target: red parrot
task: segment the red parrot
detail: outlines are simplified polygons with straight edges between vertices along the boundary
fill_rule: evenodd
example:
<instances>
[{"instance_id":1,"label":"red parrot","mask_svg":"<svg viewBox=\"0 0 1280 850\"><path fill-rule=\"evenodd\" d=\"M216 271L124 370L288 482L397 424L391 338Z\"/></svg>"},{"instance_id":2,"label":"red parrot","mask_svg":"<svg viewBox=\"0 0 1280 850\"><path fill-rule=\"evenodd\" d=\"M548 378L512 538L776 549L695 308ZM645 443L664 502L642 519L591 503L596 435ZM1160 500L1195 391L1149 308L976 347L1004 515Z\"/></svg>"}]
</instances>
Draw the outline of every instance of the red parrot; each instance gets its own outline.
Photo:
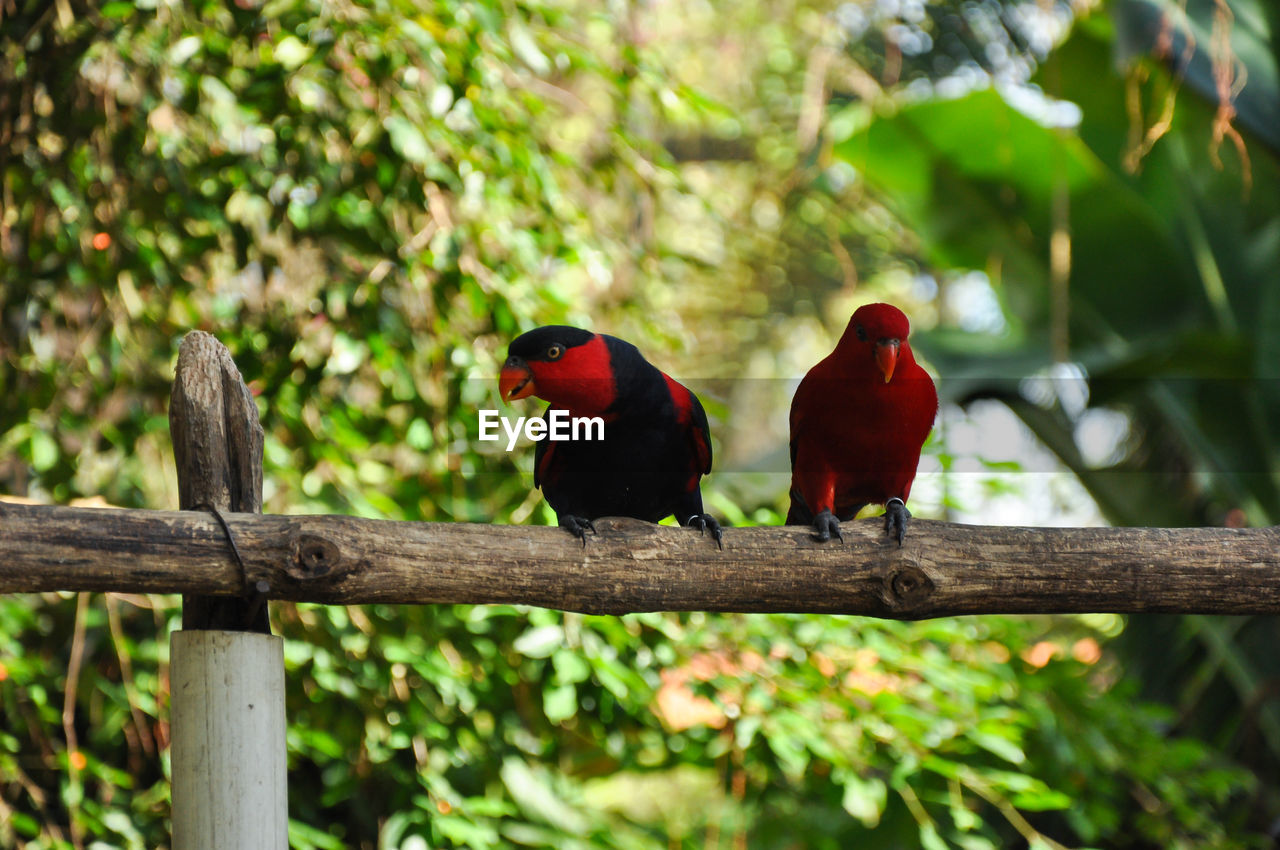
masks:
<instances>
[{"instance_id":1,"label":"red parrot","mask_svg":"<svg viewBox=\"0 0 1280 850\"><path fill-rule=\"evenodd\" d=\"M722 549L722 530L715 519L703 511L699 478L711 471L712 455L708 420L696 395L649 363L634 345L615 337L566 326L544 326L521 335L510 344L499 382L500 395L508 401L535 395L549 403L544 419L558 409L573 417L601 417L604 421L602 440L537 441L535 459L535 486L541 487L560 524L585 544L587 531L596 532L591 520L604 516L626 516L654 522L673 514L682 525L709 531Z\"/></svg>"},{"instance_id":2,"label":"red parrot","mask_svg":"<svg viewBox=\"0 0 1280 850\"><path fill-rule=\"evenodd\" d=\"M808 371L795 393L790 412L791 497L787 525L813 524L818 540L827 541L833 535L842 540L839 523L853 518L863 506L885 503L885 528L901 545L910 513L905 506L918 465L921 448L930 431L939 406L932 379L915 360L907 338L910 327L906 316L893 305L876 302L857 309L833 352Z\"/></svg>"}]
</instances>

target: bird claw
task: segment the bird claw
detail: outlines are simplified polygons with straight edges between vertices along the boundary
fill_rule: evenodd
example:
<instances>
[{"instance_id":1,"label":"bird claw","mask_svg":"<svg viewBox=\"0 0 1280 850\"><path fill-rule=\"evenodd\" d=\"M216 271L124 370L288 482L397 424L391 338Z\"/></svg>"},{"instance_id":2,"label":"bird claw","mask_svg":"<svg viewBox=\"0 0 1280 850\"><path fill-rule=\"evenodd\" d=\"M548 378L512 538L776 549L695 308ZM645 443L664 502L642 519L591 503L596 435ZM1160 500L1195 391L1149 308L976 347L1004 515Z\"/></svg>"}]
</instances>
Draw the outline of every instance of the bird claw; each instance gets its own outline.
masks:
<instances>
[{"instance_id":1,"label":"bird claw","mask_svg":"<svg viewBox=\"0 0 1280 850\"><path fill-rule=\"evenodd\" d=\"M815 516L813 526L817 533L815 538L821 542L827 542L833 535L843 544L843 539L839 521L830 510L824 509Z\"/></svg>"},{"instance_id":2,"label":"bird claw","mask_svg":"<svg viewBox=\"0 0 1280 850\"><path fill-rule=\"evenodd\" d=\"M723 531L717 520L708 514L695 514L688 519L684 524L689 527L697 528L701 534L705 534L709 530L716 542L719 549L723 552Z\"/></svg>"},{"instance_id":3,"label":"bird claw","mask_svg":"<svg viewBox=\"0 0 1280 850\"><path fill-rule=\"evenodd\" d=\"M571 515L565 515L559 519L560 526L564 528L581 541L583 549L586 545L586 532L589 530L593 535L598 533L590 519Z\"/></svg>"},{"instance_id":4,"label":"bird claw","mask_svg":"<svg viewBox=\"0 0 1280 850\"><path fill-rule=\"evenodd\" d=\"M900 547L902 546L908 519L912 516L902 499L895 497L888 500L886 504L885 523L885 532L892 537L896 537Z\"/></svg>"}]
</instances>

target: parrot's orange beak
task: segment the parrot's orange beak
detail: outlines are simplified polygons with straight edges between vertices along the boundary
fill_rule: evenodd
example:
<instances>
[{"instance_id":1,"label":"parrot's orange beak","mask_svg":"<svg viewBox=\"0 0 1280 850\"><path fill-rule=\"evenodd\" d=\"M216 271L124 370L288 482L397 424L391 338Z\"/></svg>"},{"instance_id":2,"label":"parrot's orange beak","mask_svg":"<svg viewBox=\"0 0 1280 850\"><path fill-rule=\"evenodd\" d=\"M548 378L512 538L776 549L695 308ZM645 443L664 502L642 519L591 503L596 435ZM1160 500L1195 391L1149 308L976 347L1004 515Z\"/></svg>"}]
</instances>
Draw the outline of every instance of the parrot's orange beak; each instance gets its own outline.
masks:
<instances>
[{"instance_id":1,"label":"parrot's orange beak","mask_svg":"<svg viewBox=\"0 0 1280 850\"><path fill-rule=\"evenodd\" d=\"M875 346L875 358L878 366L884 375L884 379L886 383L890 381L894 372L899 354L900 341L896 339L879 340Z\"/></svg>"},{"instance_id":2,"label":"parrot's orange beak","mask_svg":"<svg viewBox=\"0 0 1280 850\"><path fill-rule=\"evenodd\" d=\"M535 394L536 388L532 373L528 366L522 362L513 364L510 359L500 372L499 385L500 394L503 400L511 401Z\"/></svg>"}]
</instances>

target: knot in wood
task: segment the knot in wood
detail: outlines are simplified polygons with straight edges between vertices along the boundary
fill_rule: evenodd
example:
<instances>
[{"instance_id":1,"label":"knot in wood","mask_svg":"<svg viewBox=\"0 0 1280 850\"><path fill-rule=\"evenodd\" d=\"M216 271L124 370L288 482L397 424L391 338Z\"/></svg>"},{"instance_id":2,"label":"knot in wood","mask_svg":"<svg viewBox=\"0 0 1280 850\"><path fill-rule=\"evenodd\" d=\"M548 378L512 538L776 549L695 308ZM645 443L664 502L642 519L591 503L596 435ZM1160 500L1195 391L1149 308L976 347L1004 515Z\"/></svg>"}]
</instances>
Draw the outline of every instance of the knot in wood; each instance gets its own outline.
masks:
<instances>
[{"instance_id":1,"label":"knot in wood","mask_svg":"<svg viewBox=\"0 0 1280 850\"><path fill-rule=\"evenodd\" d=\"M324 576L338 567L342 557L337 546L328 539L310 534L299 534L294 543L294 555L291 573L300 578L316 578Z\"/></svg>"},{"instance_id":2,"label":"knot in wood","mask_svg":"<svg viewBox=\"0 0 1280 850\"><path fill-rule=\"evenodd\" d=\"M932 595L935 588L934 582L923 569L913 564L903 564L893 568L885 578L886 600L891 608L898 610L908 610L919 607Z\"/></svg>"}]
</instances>

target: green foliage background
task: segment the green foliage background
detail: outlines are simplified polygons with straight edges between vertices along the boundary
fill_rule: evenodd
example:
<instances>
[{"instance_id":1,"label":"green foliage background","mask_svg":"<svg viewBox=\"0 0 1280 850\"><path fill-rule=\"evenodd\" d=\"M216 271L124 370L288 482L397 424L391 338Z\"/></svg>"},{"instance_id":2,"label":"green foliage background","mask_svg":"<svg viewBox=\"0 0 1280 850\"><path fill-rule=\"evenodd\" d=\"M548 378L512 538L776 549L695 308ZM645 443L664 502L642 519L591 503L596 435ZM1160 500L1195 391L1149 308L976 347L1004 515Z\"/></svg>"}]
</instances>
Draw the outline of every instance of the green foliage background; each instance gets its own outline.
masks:
<instances>
[{"instance_id":1,"label":"green foliage background","mask_svg":"<svg viewBox=\"0 0 1280 850\"><path fill-rule=\"evenodd\" d=\"M1276 522L1280 231L1276 174L1276 13L1265 3L1232 0L1227 41L1214 42L1220 5L1117 0L1098 10L1061 2L654 5L557 2L180 4L20 0L1 7L0 79L0 491L60 503L89 498L134 508L177 506L165 411L177 343L189 328L206 328L227 344L258 398L266 435L266 510L440 521L549 522L524 453L480 452L474 410L497 406L492 379L508 339L539 323L572 322L621 334L704 395L719 445L707 501L732 523L777 522L785 491L785 412L791 381L829 349L855 304L885 297L906 307L949 403L1003 402L1076 476L1111 522L1166 525ZM293 847L1267 847L1280 756L1270 620L969 617L908 624L813 616L657 615L604 618L504 607L273 606L273 624L286 639ZM177 625L174 598L51 594L0 599L0 847L166 847L167 632ZM918 498L920 516L982 511L981 494L1021 487L992 460L987 490ZM1088 461L1078 429L1097 410L1124 417L1124 438L1105 464ZM1232 56L1248 73L1229 135L1215 148L1217 85ZM926 461L946 473L959 454L940 426ZM974 271L1000 320L972 325ZM1080 122L1054 121L1055 107L1026 84L1079 105ZM1051 262L1055 232L1072 246L1069 269ZM1172 48L1160 49L1161 15L1171 15Z\"/></svg>"}]
</instances>

